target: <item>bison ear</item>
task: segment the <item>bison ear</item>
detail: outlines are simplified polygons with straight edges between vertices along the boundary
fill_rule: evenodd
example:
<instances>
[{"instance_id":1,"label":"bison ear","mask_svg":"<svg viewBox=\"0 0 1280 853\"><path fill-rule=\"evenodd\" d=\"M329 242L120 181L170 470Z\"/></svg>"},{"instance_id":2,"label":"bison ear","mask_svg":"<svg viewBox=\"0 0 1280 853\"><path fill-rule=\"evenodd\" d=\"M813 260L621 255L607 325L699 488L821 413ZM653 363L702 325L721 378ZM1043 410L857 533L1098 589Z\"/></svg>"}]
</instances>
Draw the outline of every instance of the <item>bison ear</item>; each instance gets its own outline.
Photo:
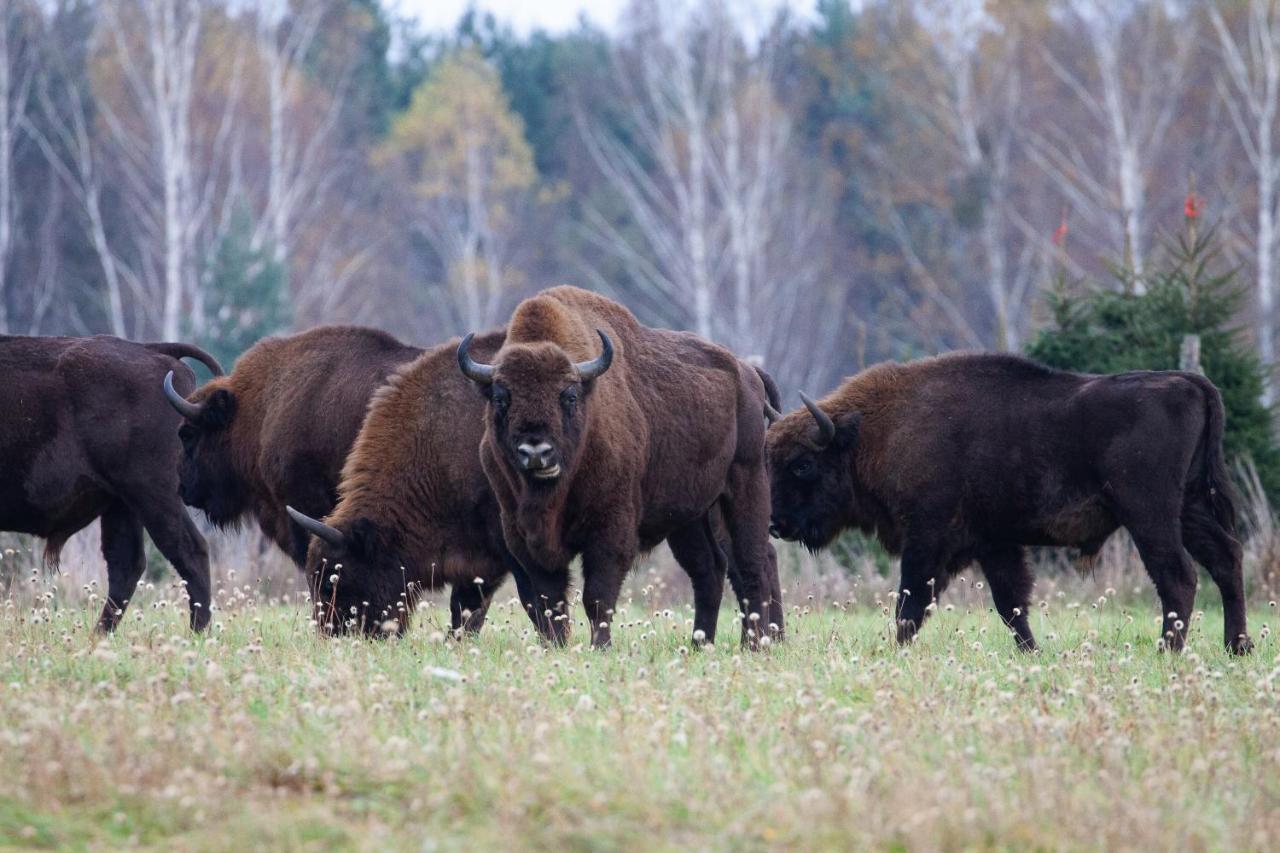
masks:
<instances>
[{"instance_id":1,"label":"bison ear","mask_svg":"<svg viewBox=\"0 0 1280 853\"><path fill-rule=\"evenodd\" d=\"M379 532L378 526L370 519L366 517L359 517L354 520L349 529L348 538L349 549L354 556L367 558L376 551Z\"/></svg>"},{"instance_id":2,"label":"bison ear","mask_svg":"<svg viewBox=\"0 0 1280 853\"><path fill-rule=\"evenodd\" d=\"M212 430L221 430L229 426L234 417L237 406L235 395L227 389L218 389L209 395L203 406L201 417L201 427Z\"/></svg>"},{"instance_id":3,"label":"bison ear","mask_svg":"<svg viewBox=\"0 0 1280 853\"><path fill-rule=\"evenodd\" d=\"M836 433L832 443L841 450L847 450L855 447L859 436L861 416L859 412L854 412L835 418Z\"/></svg>"}]
</instances>

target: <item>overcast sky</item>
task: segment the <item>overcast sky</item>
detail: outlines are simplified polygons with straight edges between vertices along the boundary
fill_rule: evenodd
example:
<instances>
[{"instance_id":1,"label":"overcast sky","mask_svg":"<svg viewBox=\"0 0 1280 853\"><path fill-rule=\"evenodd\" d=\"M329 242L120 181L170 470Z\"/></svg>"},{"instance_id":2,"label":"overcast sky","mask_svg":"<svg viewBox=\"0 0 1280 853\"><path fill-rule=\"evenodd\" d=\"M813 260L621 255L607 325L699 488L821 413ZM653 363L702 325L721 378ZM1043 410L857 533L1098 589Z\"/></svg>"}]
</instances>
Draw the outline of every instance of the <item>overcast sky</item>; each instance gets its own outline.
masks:
<instances>
[{"instance_id":1,"label":"overcast sky","mask_svg":"<svg viewBox=\"0 0 1280 853\"><path fill-rule=\"evenodd\" d=\"M451 30L469 6L493 13L498 20L510 24L521 35L539 28L555 32L561 32L574 28L581 14L605 30L613 29L626 0L389 0L387 5L402 16L417 18L424 31ZM802 17L811 16L815 0L734 0L730 8L734 9L746 32L751 33L765 26L779 6L788 5Z\"/></svg>"},{"instance_id":2,"label":"overcast sky","mask_svg":"<svg viewBox=\"0 0 1280 853\"><path fill-rule=\"evenodd\" d=\"M424 30L450 30L468 7L474 5L480 10L493 12L497 19L511 24L519 33L527 33L536 27L558 32L573 28L581 14L585 13L590 20L606 28L613 27L625 0L530 0L393 0L388 5L407 17L417 17Z\"/></svg>"}]
</instances>

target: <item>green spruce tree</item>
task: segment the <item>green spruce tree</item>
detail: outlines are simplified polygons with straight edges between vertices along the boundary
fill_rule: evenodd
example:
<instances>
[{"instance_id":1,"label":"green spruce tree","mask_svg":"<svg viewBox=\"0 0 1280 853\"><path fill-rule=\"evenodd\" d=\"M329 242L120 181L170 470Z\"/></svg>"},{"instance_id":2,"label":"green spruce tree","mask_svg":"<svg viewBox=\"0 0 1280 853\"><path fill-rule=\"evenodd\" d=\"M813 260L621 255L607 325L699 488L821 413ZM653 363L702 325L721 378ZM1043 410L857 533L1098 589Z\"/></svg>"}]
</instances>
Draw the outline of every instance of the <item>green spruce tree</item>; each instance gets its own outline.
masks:
<instances>
[{"instance_id":1,"label":"green spruce tree","mask_svg":"<svg viewBox=\"0 0 1280 853\"><path fill-rule=\"evenodd\" d=\"M281 264L273 260L270 246L254 247L252 243L253 226L252 215L241 205L233 215L229 230L216 249L205 290L203 331L197 336L198 342L229 370L238 356L263 337L286 330L292 319L288 301L286 273Z\"/></svg>"},{"instance_id":2,"label":"green spruce tree","mask_svg":"<svg viewBox=\"0 0 1280 853\"><path fill-rule=\"evenodd\" d=\"M1069 293L1062 277L1050 298L1053 322L1027 345L1028 356L1056 368L1095 373L1110 373L1139 369L1162 370L1179 368L1181 346L1186 335L1199 335L1203 372L1222 392L1226 413L1225 447L1230 458L1251 458L1271 501L1280 498L1280 455L1273 436L1271 411L1261 402L1266 373L1256 353L1235 323L1248 294L1236 280L1236 271L1224 265L1214 229L1197 234L1193 215L1189 215L1187 234L1167 243L1162 257L1152 259L1140 276L1145 288L1139 294L1133 286L1140 273L1123 263L1113 270L1120 289L1086 286L1083 292Z\"/></svg>"}]
</instances>

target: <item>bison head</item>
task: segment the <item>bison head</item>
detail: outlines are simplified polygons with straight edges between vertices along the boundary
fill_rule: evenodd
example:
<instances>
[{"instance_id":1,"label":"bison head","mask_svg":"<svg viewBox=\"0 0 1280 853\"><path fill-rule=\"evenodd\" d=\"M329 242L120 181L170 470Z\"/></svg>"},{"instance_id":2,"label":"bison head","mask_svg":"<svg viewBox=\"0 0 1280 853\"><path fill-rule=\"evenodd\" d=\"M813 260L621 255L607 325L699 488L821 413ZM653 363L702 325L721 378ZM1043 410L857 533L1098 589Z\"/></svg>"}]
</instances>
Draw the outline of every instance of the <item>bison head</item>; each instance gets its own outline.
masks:
<instances>
[{"instance_id":1,"label":"bison head","mask_svg":"<svg viewBox=\"0 0 1280 853\"><path fill-rule=\"evenodd\" d=\"M234 468L233 451L229 430L234 418L237 406L235 394L216 380L200 388L188 399L178 394L173 385L173 374L171 370L165 377L163 388L166 398L184 419L178 433L182 446L182 456L179 466L180 493L184 503L203 511L213 524L223 527L235 524L248 509L246 493Z\"/></svg>"},{"instance_id":2,"label":"bison head","mask_svg":"<svg viewBox=\"0 0 1280 853\"><path fill-rule=\"evenodd\" d=\"M287 511L293 521L312 536L307 556L306 573L312 594L316 621L323 633L335 635L359 632L372 636L404 633L413 603L397 554L401 551L395 532L364 517L334 527L287 506Z\"/></svg>"},{"instance_id":3,"label":"bison head","mask_svg":"<svg viewBox=\"0 0 1280 853\"><path fill-rule=\"evenodd\" d=\"M771 533L783 539L800 541L812 551L827 546L845 527L858 525L853 455L857 445L859 418L856 413L835 420L810 399L801 394L807 411L790 413L768 429L766 442L771 481L772 509Z\"/></svg>"},{"instance_id":4,"label":"bison head","mask_svg":"<svg viewBox=\"0 0 1280 853\"><path fill-rule=\"evenodd\" d=\"M596 379L609 369L613 356L613 344L605 332L597 330L603 348L599 357L575 364L560 347L552 343L514 344L504 348L493 366L474 361L468 351L473 335L467 335L458 348L458 363L464 375L480 386L489 402L490 434L496 448L510 466L534 486L553 486L575 463L587 420L587 402Z\"/></svg>"}]
</instances>

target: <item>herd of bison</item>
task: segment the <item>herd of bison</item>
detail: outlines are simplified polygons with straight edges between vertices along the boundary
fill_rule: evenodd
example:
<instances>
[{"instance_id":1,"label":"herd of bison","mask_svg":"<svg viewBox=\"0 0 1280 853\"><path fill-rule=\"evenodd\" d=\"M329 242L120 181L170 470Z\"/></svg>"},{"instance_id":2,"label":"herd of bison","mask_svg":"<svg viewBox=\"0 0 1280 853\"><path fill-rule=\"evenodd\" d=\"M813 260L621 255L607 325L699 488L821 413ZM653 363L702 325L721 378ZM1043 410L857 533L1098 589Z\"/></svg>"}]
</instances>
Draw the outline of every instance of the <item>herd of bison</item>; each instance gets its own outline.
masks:
<instances>
[{"instance_id":1,"label":"herd of bison","mask_svg":"<svg viewBox=\"0 0 1280 853\"><path fill-rule=\"evenodd\" d=\"M144 529L185 583L196 631L211 621L207 543L183 505L196 507L219 529L253 521L307 573L317 623L323 633L403 633L420 592L450 586L452 628L477 632L494 595L508 574L535 629L550 644L567 642L569 563L581 557L583 601L594 646L607 646L624 576L640 555L665 541L693 584L694 643L713 642L726 577L742 615L742 642L754 648L782 639L784 613L772 536L821 549L851 527L873 535L902 561L896 620L898 641L910 642L952 577L975 561L985 576L997 611L1022 650L1037 648L1027 617L1034 577L1024 558L1025 546L1070 546L1093 555L1121 525L1130 533L1163 604L1163 645L1181 649L1194 606L1198 561L1222 592L1226 646L1236 654L1250 651L1235 512L1222 452L1224 409L1218 389L1198 374L1140 371L1108 376L1064 373L1006 354L955 354L864 369L825 398L784 415L773 379L724 348L691 334L642 326L623 305L584 290L558 286L521 302L504 327L420 350L373 329L334 326L260 341L227 373L202 349L179 343L139 344L113 338L0 337L0 529L43 536L50 564L70 536L98 518L109 586L99 629L117 626L145 568ZM199 388L183 357L201 361L215 376Z\"/></svg>"}]
</instances>

